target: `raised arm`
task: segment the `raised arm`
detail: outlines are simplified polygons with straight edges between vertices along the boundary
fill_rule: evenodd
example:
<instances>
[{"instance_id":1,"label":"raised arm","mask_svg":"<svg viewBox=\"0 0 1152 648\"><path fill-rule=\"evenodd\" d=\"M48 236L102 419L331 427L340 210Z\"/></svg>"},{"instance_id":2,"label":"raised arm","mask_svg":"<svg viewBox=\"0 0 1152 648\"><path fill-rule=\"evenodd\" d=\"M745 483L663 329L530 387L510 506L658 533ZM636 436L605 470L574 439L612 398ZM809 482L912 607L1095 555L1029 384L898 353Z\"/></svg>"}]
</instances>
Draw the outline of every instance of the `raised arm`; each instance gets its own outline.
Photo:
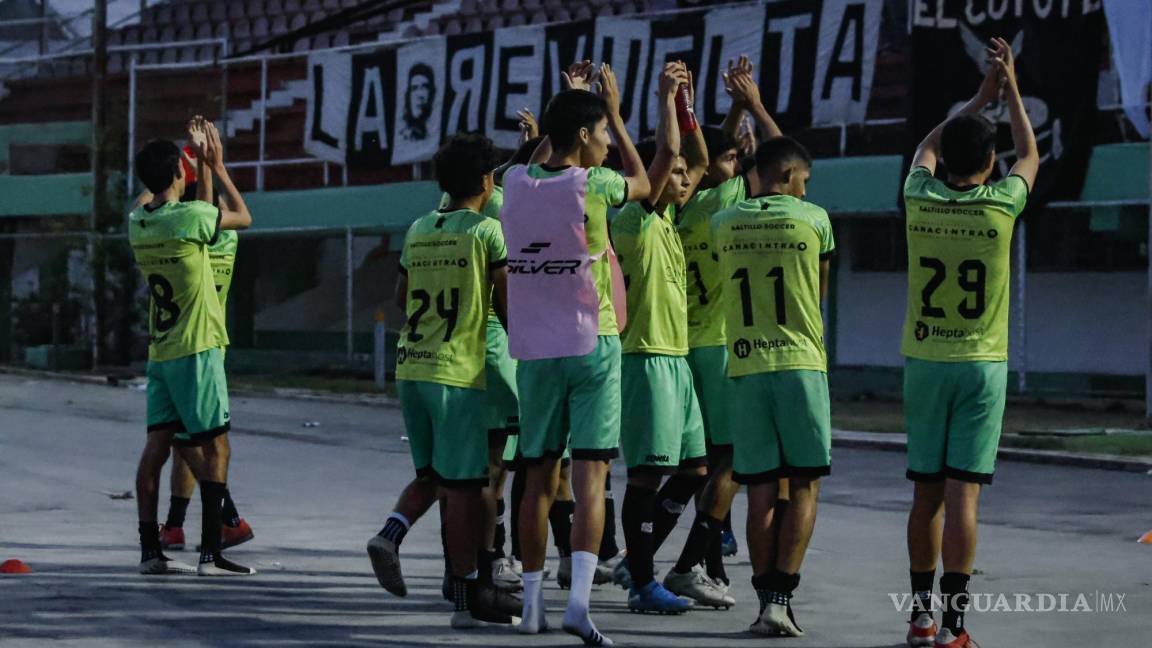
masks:
<instances>
[{"instance_id":1,"label":"raised arm","mask_svg":"<svg viewBox=\"0 0 1152 648\"><path fill-rule=\"evenodd\" d=\"M213 182L211 170L204 160L203 156L198 154L195 163L197 178L196 200L213 203ZM195 151L203 151L207 144L207 133L204 125L206 120L200 115L196 115L188 124L188 141ZM182 152L190 168L193 162L188 159L186 153Z\"/></svg>"},{"instance_id":2,"label":"raised arm","mask_svg":"<svg viewBox=\"0 0 1152 648\"><path fill-rule=\"evenodd\" d=\"M676 115L675 97L681 83L688 83L688 74L680 62L670 62L665 65L660 79L658 92L659 108L659 121L656 133L656 151L647 173L650 185L650 190L647 198L650 204L657 204L670 177L675 161L680 149L680 132Z\"/></svg>"},{"instance_id":3,"label":"raised arm","mask_svg":"<svg viewBox=\"0 0 1152 648\"><path fill-rule=\"evenodd\" d=\"M206 145L202 150L197 151L198 155L217 177L222 188L223 198L219 207L221 214L221 229L229 229L240 230L249 228L252 223L252 217L244 200L232 181L225 166L223 156L223 147L219 133L215 126L207 120L204 124L206 136Z\"/></svg>"},{"instance_id":4,"label":"raised arm","mask_svg":"<svg viewBox=\"0 0 1152 648\"><path fill-rule=\"evenodd\" d=\"M783 135L781 130L763 104L759 87L755 80L751 63L725 74L725 80L726 88L734 98L738 97L740 104L746 107L755 121L760 132L761 139L769 139Z\"/></svg>"},{"instance_id":5,"label":"raised arm","mask_svg":"<svg viewBox=\"0 0 1152 648\"><path fill-rule=\"evenodd\" d=\"M741 98L733 93L733 89L728 79L738 71L752 68L751 63L746 55L741 55L737 61L729 60L728 69L724 74L725 88L732 101L729 112L721 126L724 133L733 141L737 140L739 128L747 109Z\"/></svg>"},{"instance_id":6,"label":"raised arm","mask_svg":"<svg viewBox=\"0 0 1152 648\"><path fill-rule=\"evenodd\" d=\"M687 172L690 184L689 194L693 193L699 183L706 174L710 162L708 154L707 147L702 128L698 128L689 134L681 134L681 150L686 162ZM688 78L689 100L689 105L694 105L694 78L692 72L685 67Z\"/></svg>"},{"instance_id":7,"label":"raised arm","mask_svg":"<svg viewBox=\"0 0 1152 648\"><path fill-rule=\"evenodd\" d=\"M994 38L997 54L993 61L1003 82L1004 88L1004 97L1008 108L1012 134L1017 160L1010 170L1010 174L1019 176L1027 183L1029 190L1033 187L1040 163L1040 158L1034 133L1024 106L1018 85L1014 63L1014 56L1010 45L1003 38Z\"/></svg>"},{"instance_id":8,"label":"raised arm","mask_svg":"<svg viewBox=\"0 0 1152 648\"><path fill-rule=\"evenodd\" d=\"M947 117L925 137L916 150L912 162L911 168L922 166L934 173L939 159L940 140L944 126L952 117L977 113L990 103L996 100L999 86L999 76L998 66L992 61L988 67L983 81L976 94L954 115ZM994 59L997 55L997 48L985 48L990 59Z\"/></svg>"},{"instance_id":9,"label":"raised arm","mask_svg":"<svg viewBox=\"0 0 1152 648\"><path fill-rule=\"evenodd\" d=\"M640 200L649 197L651 190L649 179L625 125L620 113L620 98L618 84L614 73L609 65L604 63L600 69L599 93L608 105L608 126L616 143L623 166L622 173L628 183L628 201Z\"/></svg>"}]
</instances>

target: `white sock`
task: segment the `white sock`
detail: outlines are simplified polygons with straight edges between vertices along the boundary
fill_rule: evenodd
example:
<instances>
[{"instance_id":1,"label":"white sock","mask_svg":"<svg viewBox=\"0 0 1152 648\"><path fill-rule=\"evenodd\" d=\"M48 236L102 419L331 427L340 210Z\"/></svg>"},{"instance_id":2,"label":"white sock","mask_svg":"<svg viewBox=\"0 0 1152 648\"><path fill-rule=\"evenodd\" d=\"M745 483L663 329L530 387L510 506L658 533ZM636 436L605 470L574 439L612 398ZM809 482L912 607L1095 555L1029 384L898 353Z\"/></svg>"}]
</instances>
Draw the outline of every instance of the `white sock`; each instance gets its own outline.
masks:
<instances>
[{"instance_id":1,"label":"white sock","mask_svg":"<svg viewBox=\"0 0 1152 648\"><path fill-rule=\"evenodd\" d=\"M572 586L569 597L569 602L563 620L563 630L582 638L587 645L612 646L612 641L599 633L589 616L589 600L598 558L596 554L584 551L578 551L572 553Z\"/></svg>"},{"instance_id":2,"label":"white sock","mask_svg":"<svg viewBox=\"0 0 1152 648\"><path fill-rule=\"evenodd\" d=\"M584 551L572 552L571 558L572 562L572 580L566 617L570 616L587 616L589 608L590 594L598 559L596 554Z\"/></svg>"},{"instance_id":3,"label":"white sock","mask_svg":"<svg viewBox=\"0 0 1152 648\"><path fill-rule=\"evenodd\" d=\"M547 628L544 619L544 609L542 585L543 579L543 570L533 572L524 572L522 576L523 588L523 609L519 631L526 634L535 634Z\"/></svg>"}]
</instances>

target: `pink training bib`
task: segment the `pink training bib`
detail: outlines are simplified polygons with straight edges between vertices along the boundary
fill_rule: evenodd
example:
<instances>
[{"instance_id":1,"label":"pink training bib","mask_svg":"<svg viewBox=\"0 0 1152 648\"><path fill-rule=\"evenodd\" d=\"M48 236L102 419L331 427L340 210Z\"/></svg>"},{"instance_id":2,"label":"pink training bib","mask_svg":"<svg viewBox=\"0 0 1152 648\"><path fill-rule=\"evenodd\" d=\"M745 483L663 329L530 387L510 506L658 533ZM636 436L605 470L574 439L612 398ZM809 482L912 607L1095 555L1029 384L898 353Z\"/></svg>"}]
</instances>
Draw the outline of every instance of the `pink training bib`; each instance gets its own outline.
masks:
<instances>
[{"instance_id":1,"label":"pink training bib","mask_svg":"<svg viewBox=\"0 0 1152 648\"><path fill-rule=\"evenodd\" d=\"M570 168L558 175L539 179L530 177L525 166L516 166L506 172L504 178L504 204L500 215L508 252L508 328L510 356L525 360L587 355L595 349L599 328L599 297L591 271L592 263L600 257L590 256L585 227L585 197L587 185L587 168ZM606 250L613 268L613 302L618 305L616 292L623 293L623 277L610 245ZM622 323L624 308L617 305L617 317Z\"/></svg>"}]
</instances>

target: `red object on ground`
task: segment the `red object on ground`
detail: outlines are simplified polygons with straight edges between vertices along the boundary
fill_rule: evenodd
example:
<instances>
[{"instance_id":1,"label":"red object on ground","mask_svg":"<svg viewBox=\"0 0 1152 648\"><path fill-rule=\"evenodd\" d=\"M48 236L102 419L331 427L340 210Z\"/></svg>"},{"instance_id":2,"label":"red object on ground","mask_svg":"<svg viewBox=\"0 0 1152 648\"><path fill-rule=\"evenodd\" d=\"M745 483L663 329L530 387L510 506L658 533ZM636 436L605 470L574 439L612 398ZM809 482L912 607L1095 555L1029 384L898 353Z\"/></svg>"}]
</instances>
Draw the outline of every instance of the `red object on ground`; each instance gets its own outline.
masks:
<instances>
[{"instance_id":1,"label":"red object on ground","mask_svg":"<svg viewBox=\"0 0 1152 648\"><path fill-rule=\"evenodd\" d=\"M13 559L0 563L0 574L23 574L32 573L31 568L21 561L14 559Z\"/></svg>"},{"instance_id":2,"label":"red object on ground","mask_svg":"<svg viewBox=\"0 0 1152 648\"><path fill-rule=\"evenodd\" d=\"M181 161L182 168L185 176L185 184L189 185L197 181L197 178L195 168L188 163L188 160L196 161L197 157L194 149L190 146L185 146L183 150L188 159L182 158Z\"/></svg>"}]
</instances>

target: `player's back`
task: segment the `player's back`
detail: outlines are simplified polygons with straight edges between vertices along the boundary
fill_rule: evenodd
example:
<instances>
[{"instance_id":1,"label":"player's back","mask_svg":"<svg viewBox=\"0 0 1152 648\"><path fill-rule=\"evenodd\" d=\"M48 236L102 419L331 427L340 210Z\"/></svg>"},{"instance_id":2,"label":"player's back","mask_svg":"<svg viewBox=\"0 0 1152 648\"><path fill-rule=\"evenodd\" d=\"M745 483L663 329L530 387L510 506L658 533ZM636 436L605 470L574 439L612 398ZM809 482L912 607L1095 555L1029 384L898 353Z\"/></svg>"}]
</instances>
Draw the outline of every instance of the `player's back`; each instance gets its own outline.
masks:
<instances>
[{"instance_id":1,"label":"player's back","mask_svg":"<svg viewBox=\"0 0 1152 648\"><path fill-rule=\"evenodd\" d=\"M719 346L725 344L725 332L722 293L724 281L720 274L718 262L711 244L711 219L716 213L746 198L747 182L743 176L737 176L715 187L698 190L677 214L677 228L684 249L687 277L689 345L694 348L704 346Z\"/></svg>"},{"instance_id":2,"label":"player's back","mask_svg":"<svg viewBox=\"0 0 1152 648\"><path fill-rule=\"evenodd\" d=\"M826 370L820 288L820 262L834 248L830 220L822 208L790 196L768 195L743 201L713 217L713 239L725 283L724 298L731 377L763 372L798 369Z\"/></svg>"},{"instance_id":3,"label":"player's back","mask_svg":"<svg viewBox=\"0 0 1152 648\"><path fill-rule=\"evenodd\" d=\"M407 320L400 334L397 375L401 379L422 380L463 387L484 388L485 330L490 297L489 269L496 264L504 262L503 239L498 222L467 209L430 213L417 220L408 230L400 264L408 279Z\"/></svg>"},{"instance_id":4,"label":"player's back","mask_svg":"<svg viewBox=\"0 0 1152 648\"><path fill-rule=\"evenodd\" d=\"M630 202L622 209L611 225L612 240L619 258L627 289L627 309L630 316L629 326L620 334L624 354L640 352L673 355L686 355L688 351L687 328L687 296L685 286L685 264L682 244L673 222L674 207L668 206L662 214L645 202Z\"/></svg>"},{"instance_id":5,"label":"player's back","mask_svg":"<svg viewBox=\"0 0 1152 648\"><path fill-rule=\"evenodd\" d=\"M150 294L149 324L150 338L149 358L154 361L169 360L228 344L221 307L217 297L208 247L217 241L219 232L219 209L200 200L187 202L170 202L153 209L143 206L133 211L129 218L129 240L139 267L148 285Z\"/></svg>"},{"instance_id":6,"label":"player's back","mask_svg":"<svg viewBox=\"0 0 1152 648\"><path fill-rule=\"evenodd\" d=\"M935 361L1006 360L1008 336L1010 256L1014 220L1024 208L1028 189L1023 179L1015 175L991 184L967 187L953 187L935 177L923 166L912 171L905 184L906 223L909 289L902 352L908 356Z\"/></svg>"}]
</instances>

